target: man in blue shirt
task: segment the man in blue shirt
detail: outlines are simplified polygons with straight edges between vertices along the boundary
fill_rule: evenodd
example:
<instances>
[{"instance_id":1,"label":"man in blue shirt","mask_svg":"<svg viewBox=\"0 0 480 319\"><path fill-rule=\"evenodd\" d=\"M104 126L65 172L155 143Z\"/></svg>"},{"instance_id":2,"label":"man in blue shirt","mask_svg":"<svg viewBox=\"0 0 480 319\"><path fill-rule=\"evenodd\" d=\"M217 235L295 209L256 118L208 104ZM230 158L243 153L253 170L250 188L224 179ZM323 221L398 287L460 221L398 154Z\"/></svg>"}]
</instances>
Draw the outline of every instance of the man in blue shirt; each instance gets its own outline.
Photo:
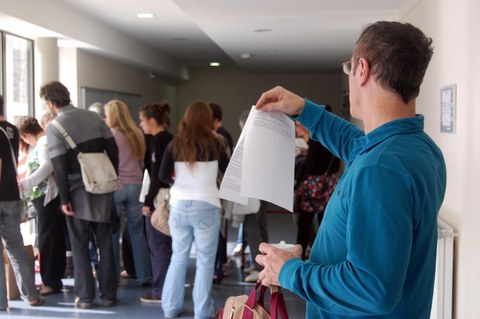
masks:
<instances>
[{"instance_id":1,"label":"man in blue shirt","mask_svg":"<svg viewBox=\"0 0 480 319\"><path fill-rule=\"evenodd\" d=\"M423 130L424 117L416 114L416 100L423 77L433 52L430 39L413 25L396 22L377 22L365 28L356 43L351 61L344 63L344 70L349 76L351 115L363 122L364 131L326 111L324 106L317 105L280 87L265 92L257 103L257 108L265 111L278 110L293 116L310 130L312 138L319 141L346 163L346 169L328 204L325 215L310 254L310 261L304 262L299 258L301 251L299 246L289 253L264 243L260 245L261 255L257 255L256 260L265 267L258 277L264 285L279 285L290 290L307 301L307 318L429 318L433 292L436 256L437 232L437 215L444 197L446 182L446 169L441 151Z\"/></svg>"}]
</instances>

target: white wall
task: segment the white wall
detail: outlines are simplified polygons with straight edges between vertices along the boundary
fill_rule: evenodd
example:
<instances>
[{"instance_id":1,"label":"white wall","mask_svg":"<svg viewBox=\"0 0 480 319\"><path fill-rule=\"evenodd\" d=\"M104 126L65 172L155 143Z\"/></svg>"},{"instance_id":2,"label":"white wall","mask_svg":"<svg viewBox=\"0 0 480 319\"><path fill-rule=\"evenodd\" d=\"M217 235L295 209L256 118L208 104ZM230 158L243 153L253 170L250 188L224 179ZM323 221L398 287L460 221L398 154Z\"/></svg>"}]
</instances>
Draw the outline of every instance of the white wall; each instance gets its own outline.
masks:
<instances>
[{"instance_id":1,"label":"white wall","mask_svg":"<svg viewBox=\"0 0 480 319\"><path fill-rule=\"evenodd\" d=\"M448 0L411 0L398 14L398 20L412 23L420 28L433 39L435 51L418 100L418 112L426 115L426 129L443 151L447 165L447 192L440 214L455 230L458 235L456 239L454 286L454 318L465 319L480 318L480 305L478 301L478 290L480 286L480 254L478 246L480 239L480 215L478 211L478 200L480 193L480 141L480 126L476 123L480 116L478 104L480 100L480 59L477 54L480 50L480 38L478 34L480 27L480 2L473 0L458 0L453 2ZM451 84L457 84L457 128L454 134L440 133L440 88Z\"/></svg>"},{"instance_id":2,"label":"white wall","mask_svg":"<svg viewBox=\"0 0 480 319\"><path fill-rule=\"evenodd\" d=\"M38 95L41 86L53 80L59 80L68 88L73 105L84 108L82 96L82 88L85 87L138 95L142 97L140 105L129 105L130 110L137 110L145 103L157 101L168 101L173 109L171 118L174 122L178 121L178 90L176 81L158 77L154 79L149 78L149 71L142 68L137 68L131 65L109 59L85 50L68 47L58 48L56 44L52 45L50 39L35 40L36 47L35 64L35 116L40 117L46 109ZM138 122L138 114L133 111L131 116Z\"/></svg>"},{"instance_id":3,"label":"white wall","mask_svg":"<svg viewBox=\"0 0 480 319\"><path fill-rule=\"evenodd\" d=\"M81 94L81 88L86 87L139 95L142 95L142 105L129 106L130 110L140 108L144 103L167 100L171 104L172 108L176 108L177 102L177 92L176 83L160 79L150 79L147 70L135 67L111 60L84 50L63 48L61 56L65 57L65 51L75 50L76 56L76 71L70 70L66 67L66 73L70 72L76 74L76 85L68 87L72 94L72 99L76 106L85 107L82 103ZM137 120L139 114L132 114L132 117ZM73 94L77 98L73 100Z\"/></svg>"},{"instance_id":4,"label":"white wall","mask_svg":"<svg viewBox=\"0 0 480 319\"><path fill-rule=\"evenodd\" d=\"M337 115L341 113L343 74L339 64L338 73L318 74L250 74L235 68L216 69L212 68L192 68L190 74L192 79L179 85L179 96L180 118L187 106L195 100L214 101L221 105L223 110L223 126L230 131L236 141L240 133L238 122L239 115L244 111L250 109L257 101L263 92L276 86L280 85L315 102L332 104L331 105ZM172 132L176 132L176 126L174 126Z\"/></svg>"},{"instance_id":5,"label":"white wall","mask_svg":"<svg viewBox=\"0 0 480 319\"><path fill-rule=\"evenodd\" d=\"M71 100L73 105L78 106L79 96L80 92L77 88L78 84L78 49L74 48L59 48L58 60L59 68L59 76L58 80L64 85L66 86L69 91Z\"/></svg>"}]
</instances>

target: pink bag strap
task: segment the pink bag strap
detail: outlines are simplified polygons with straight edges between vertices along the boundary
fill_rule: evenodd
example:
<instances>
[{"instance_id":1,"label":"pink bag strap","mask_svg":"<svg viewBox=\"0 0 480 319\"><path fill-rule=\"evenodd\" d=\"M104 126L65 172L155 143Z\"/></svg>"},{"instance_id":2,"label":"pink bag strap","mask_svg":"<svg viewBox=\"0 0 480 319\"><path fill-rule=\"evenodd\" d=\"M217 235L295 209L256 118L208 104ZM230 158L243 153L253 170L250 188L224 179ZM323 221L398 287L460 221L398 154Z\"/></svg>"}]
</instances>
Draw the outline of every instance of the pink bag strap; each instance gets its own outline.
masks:
<instances>
[{"instance_id":1,"label":"pink bag strap","mask_svg":"<svg viewBox=\"0 0 480 319\"><path fill-rule=\"evenodd\" d=\"M271 318L273 319L277 319L277 312L280 313L280 317L283 319L288 319L288 315L286 307L286 305L283 294L280 288L280 286L278 291L271 294L270 303L270 308Z\"/></svg>"},{"instance_id":2,"label":"pink bag strap","mask_svg":"<svg viewBox=\"0 0 480 319\"><path fill-rule=\"evenodd\" d=\"M254 288L250 293L246 302L246 306L244 309L243 315L243 319L253 319L253 313L251 309L254 309L255 304L257 301L257 292L260 287L260 294L258 303L263 306L264 304L264 298L266 291L267 287L263 286L260 282L257 282Z\"/></svg>"},{"instance_id":3,"label":"pink bag strap","mask_svg":"<svg viewBox=\"0 0 480 319\"><path fill-rule=\"evenodd\" d=\"M277 319L277 311L279 312L282 319L288 319L288 315L284 299L283 294L280 287L276 286L270 286L270 311L272 319ZM256 302L262 306L264 306L264 300L267 287L260 284L260 282L257 282L254 288L250 293L248 298L246 302L246 306L243 313L243 319L253 319L253 313L251 309L255 309L254 308ZM257 302L257 292L260 287L260 296Z\"/></svg>"}]
</instances>

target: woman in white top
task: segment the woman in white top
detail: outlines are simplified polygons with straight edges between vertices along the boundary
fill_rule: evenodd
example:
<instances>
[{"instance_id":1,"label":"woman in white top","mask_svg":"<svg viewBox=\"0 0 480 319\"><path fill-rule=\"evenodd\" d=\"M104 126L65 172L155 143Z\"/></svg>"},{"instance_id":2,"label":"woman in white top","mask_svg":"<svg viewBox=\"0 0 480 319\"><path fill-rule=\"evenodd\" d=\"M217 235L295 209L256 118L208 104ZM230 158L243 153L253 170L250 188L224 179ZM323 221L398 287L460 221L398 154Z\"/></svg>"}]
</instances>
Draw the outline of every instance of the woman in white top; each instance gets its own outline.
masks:
<instances>
[{"instance_id":1,"label":"woman in white top","mask_svg":"<svg viewBox=\"0 0 480 319\"><path fill-rule=\"evenodd\" d=\"M65 270L66 261L65 250L65 218L60 208L60 199L58 195L58 189L53 176L53 168L48 154L47 141L45 132L34 117L26 117L21 119L17 125L21 138L33 149L29 152L26 164L27 165L26 178L19 180L20 190L29 197L35 208L37 216L38 230L38 246L41 260L40 265L40 270L43 286L38 292L42 295L46 295L60 292L63 286L62 280Z\"/></svg>"},{"instance_id":2,"label":"woman in white top","mask_svg":"<svg viewBox=\"0 0 480 319\"><path fill-rule=\"evenodd\" d=\"M195 240L196 254L196 269L193 290L194 318L212 318L215 311L211 290L221 217L221 206L218 194L217 178L219 171L224 172L228 161L220 140L212 131L213 119L210 107L202 102L194 102L187 108L179 126L179 131L167 148L163 158L159 173L160 180L172 185L170 191L170 215L169 224L172 237L172 246L173 252L162 292L162 305L165 317L174 317L179 315L183 309L186 276L189 263L191 245Z\"/></svg>"}]
</instances>

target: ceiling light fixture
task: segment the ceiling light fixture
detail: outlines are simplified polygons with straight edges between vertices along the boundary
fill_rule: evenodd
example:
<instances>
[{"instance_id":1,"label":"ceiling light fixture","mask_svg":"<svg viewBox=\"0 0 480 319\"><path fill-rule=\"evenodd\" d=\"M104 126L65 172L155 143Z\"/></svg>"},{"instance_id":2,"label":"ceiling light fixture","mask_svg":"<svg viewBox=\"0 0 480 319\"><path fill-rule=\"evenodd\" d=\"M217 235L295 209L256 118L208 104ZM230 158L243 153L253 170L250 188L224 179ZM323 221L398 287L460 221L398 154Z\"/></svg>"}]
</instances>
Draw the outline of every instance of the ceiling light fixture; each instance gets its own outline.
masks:
<instances>
[{"instance_id":1,"label":"ceiling light fixture","mask_svg":"<svg viewBox=\"0 0 480 319\"><path fill-rule=\"evenodd\" d=\"M220 63L218 62L211 62L210 65L212 67L219 67L220 65Z\"/></svg>"},{"instance_id":2,"label":"ceiling light fixture","mask_svg":"<svg viewBox=\"0 0 480 319\"><path fill-rule=\"evenodd\" d=\"M150 19L154 17L154 14L152 13L138 13L137 16L137 18L144 19Z\"/></svg>"},{"instance_id":3,"label":"ceiling light fixture","mask_svg":"<svg viewBox=\"0 0 480 319\"><path fill-rule=\"evenodd\" d=\"M243 59L249 59L251 58L251 54L249 53L243 53L239 56Z\"/></svg>"},{"instance_id":4,"label":"ceiling light fixture","mask_svg":"<svg viewBox=\"0 0 480 319\"><path fill-rule=\"evenodd\" d=\"M262 28L258 29L255 29L254 32L259 33L270 32L274 31L272 29L268 28Z\"/></svg>"}]
</instances>

